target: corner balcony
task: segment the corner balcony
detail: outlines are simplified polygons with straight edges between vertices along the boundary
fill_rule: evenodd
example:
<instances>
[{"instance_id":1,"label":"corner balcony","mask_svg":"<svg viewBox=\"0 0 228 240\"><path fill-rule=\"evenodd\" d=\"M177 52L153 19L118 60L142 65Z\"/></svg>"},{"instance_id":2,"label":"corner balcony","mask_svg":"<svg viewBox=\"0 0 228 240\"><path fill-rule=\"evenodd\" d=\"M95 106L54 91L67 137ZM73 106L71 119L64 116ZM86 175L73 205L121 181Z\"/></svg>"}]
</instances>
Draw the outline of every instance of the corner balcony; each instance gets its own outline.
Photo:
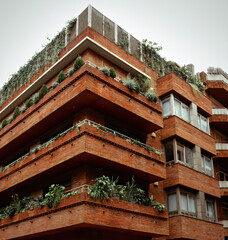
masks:
<instances>
[{"instance_id":1,"label":"corner balcony","mask_svg":"<svg viewBox=\"0 0 228 240\"><path fill-rule=\"evenodd\" d=\"M193 90L193 89L190 85L173 73L170 73L165 76L161 78L158 80L157 91L159 97L162 97L172 92L177 94L181 96L187 100L187 101L192 102L209 115L211 115L212 104L210 100L205 96L201 93L196 90Z\"/></svg>"},{"instance_id":2,"label":"corner balcony","mask_svg":"<svg viewBox=\"0 0 228 240\"><path fill-rule=\"evenodd\" d=\"M85 64L81 68L51 91L44 96L38 103L33 105L24 113L18 116L14 121L3 128L0 132L0 155L3 159L13 148L20 148L23 144L23 142L29 142L44 133L53 126L70 117L85 107L90 107L109 115L114 118L127 124L137 128L147 133L155 131L159 129L163 126L162 113L161 106L148 100L148 99L141 95L136 93L132 93L129 89L122 84L107 76L97 69Z\"/></svg>"},{"instance_id":3,"label":"corner balcony","mask_svg":"<svg viewBox=\"0 0 228 240\"><path fill-rule=\"evenodd\" d=\"M211 110L213 114L210 118L210 123L213 128L218 130L219 132L226 133L228 132L228 109L226 108L215 108Z\"/></svg>"},{"instance_id":4,"label":"corner balcony","mask_svg":"<svg viewBox=\"0 0 228 240\"><path fill-rule=\"evenodd\" d=\"M219 183L221 191L221 196L228 196L228 181L219 181Z\"/></svg>"},{"instance_id":5,"label":"corner balcony","mask_svg":"<svg viewBox=\"0 0 228 240\"><path fill-rule=\"evenodd\" d=\"M218 222L223 225L224 229L224 236L227 237L228 237L228 220L223 220Z\"/></svg>"},{"instance_id":6,"label":"corner balcony","mask_svg":"<svg viewBox=\"0 0 228 240\"><path fill-rule=\"evenodd\" d=\"M228 107L228 81L223 75L219 74L208 74L207 77L206 87L206 91L214 98L218 100L220 102L226 107Z\"/></svg>"},{"instance_id":7,"label":"corner balcony","mask_svg":"<svg viewBox=\"0 0 228 240\"><path fill-rule=\"evenodd\" d=\"M216 149L217 155L216 153L216 158L227 158L228 154L228 142L216 142Z\"/></svg>"},{"instance_id":8,"label":"corner balcony","mask_svg":"<svg viewBox=\"0 0 228 240\"><path fill-rule=\"evenodd\" d=\"M176 239L203 240L201 239L208 240L223 240L224 238L224 231L223 226L222 224L210 222L198 219L185 216L175 216L169 218L170 235L165 239Z\"/></svg>"},{"instance_id":9,"label":"corner balcony","mask_svg":"<svg viewBox=\"0 0 228 240\"><path fill-rule=\"evenodd\" d=\"M206 151L212 153L210 154L215 155L216 153L215 145L215 141L211 136L195 127L192 125L176 116L171 116L165 119L164 120L164 128L160 130L161 134L161 140L164 140L170 138L178 137L184 140L200 147Z\"/></svg>"},{"instance_id":10,"label":"corner balcony","mask_svg":"<svg viewBox=\"0 0 228 240\"><path fill-rule=\"evenodd\" d=\"M182 165L184 164L174 163L176 164L168 165L166 168L167 179L165 180L163 185L165 189L173 186L177 186L177 185L186 187L195 190L201 191L212 196L220 198L221 194L219 186L219 182L214 178L209 176L189 167Z\"/></svg>"},{"instance_id":11,"label":"corner balcony","mask_svg":"<svg viewBox=\"0 0 228 240\"><path fill-rule=\"evenodd\" d=\"M5 171L0 173L1 189L1 194L7 194L21 187L31 186L31 184L36 184L37 179L42 179L49 178L53 175L60 174L84 163L91 163L100 165L125 171L132 175L137 175L149 182L159 181L165 179L166 173L164 162L164 155L158 150L110 129L89 120L85 120L61 134L58 134L58 139L54 138L40 146L38 150L16 160L7 167Z\"/></svg>"},{"instance_id":12,"label":"corner balcony","mask_svg":"<svg viewBox=\"0 0 228 240\"><path fill-rule=\"evenodd\" d=\"M135 234L139 236L155 237L169 235L168 217L167 212L160 212L156 209L116 199L101 202L91 199L86 192L83 192L61 200L60 205L56 208L47 208L49 207L38 208L17 214L12 218L7 218L0 221L0 225L1 239L24 239L44 236L51 235L56 232L61 233L67 230L68 231L88 228L91 229L98 229L111 231L117 234L121 232Z\"/></svg>"}]
</instances>

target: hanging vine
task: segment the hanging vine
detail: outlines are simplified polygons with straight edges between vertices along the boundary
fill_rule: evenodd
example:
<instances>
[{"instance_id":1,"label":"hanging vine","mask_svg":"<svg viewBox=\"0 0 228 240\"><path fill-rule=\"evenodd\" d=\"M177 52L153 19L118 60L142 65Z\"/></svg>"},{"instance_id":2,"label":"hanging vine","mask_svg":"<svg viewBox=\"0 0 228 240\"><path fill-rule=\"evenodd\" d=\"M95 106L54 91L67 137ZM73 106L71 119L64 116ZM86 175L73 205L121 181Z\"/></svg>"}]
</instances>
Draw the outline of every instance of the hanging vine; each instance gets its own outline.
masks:
<instances>
[{"instance_id":1,"label":"hanging vine","mask_svg":"<svg viewBox=\"0 0 228 240\"><path fill-rule=\"evenodd\" d=\"M69 40L70 33L77 19L73 19L68 22L67 26L62 29L62 31L57 34L49 43L44 46L43 50L36 54L23 66L15 73L11 77L3 86L0 90L0 106L18 90L22 86L30 83L31 77L39 72L41 68L46 68L50 67L50 64L54 64L59 58L59 54L65 47ZM66 40L66 31L67 33L67 43Z\"/></svg>"}]
</instances>

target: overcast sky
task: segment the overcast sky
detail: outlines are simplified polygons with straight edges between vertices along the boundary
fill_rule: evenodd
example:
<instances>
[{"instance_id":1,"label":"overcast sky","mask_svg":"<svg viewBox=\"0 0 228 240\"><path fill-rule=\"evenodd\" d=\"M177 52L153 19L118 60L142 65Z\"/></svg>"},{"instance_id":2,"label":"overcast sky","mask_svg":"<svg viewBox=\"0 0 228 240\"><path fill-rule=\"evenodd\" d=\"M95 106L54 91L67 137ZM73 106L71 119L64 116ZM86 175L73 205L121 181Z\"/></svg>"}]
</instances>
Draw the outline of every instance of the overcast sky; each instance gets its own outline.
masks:
<instances>
[{"instance_id":1,"label":"overcast sky","mask_svg":"<svg viewBox=\"0 0 228 240\"><path fill-rule=\"evenodd\" d=\"M228 0L143 0L137 1L131 0L116 0L114 1L104 0L13 0L0 0L0 27L1 31L0 44L0 88L10 77L10 75L14 73L22 66L37 52L48 42L47 37L51 39L66 25L67 21L77 16L90 4L139 40L146 38L153 42L157 42L164 49L159 53L168 60L174 61L181 65L193 63L197 72L206 71L209 66L219 67L228 73L228 63L227 59L228 53Z\"/></svg>"}]
</instances>

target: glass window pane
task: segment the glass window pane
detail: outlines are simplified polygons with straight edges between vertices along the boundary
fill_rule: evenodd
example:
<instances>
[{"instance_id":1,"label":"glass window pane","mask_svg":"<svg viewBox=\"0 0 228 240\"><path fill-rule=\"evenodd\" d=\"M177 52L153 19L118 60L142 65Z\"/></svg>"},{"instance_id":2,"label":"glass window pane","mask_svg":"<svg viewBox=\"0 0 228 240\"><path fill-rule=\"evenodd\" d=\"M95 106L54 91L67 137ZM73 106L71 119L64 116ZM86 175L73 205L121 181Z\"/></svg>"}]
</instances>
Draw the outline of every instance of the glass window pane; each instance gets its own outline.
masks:
<instances>
[{"instance_id":1,"label":"glass window pane","mask_svg":"<svg viewBox=\"0 0 228 240\"><path fill-rule=\"evenodd\" d=\"M189 212L192 212L196 213L195 202L195 198L193 196L189 196Z\"/></svg>"},{"instance_id":2,"label":"glass window pane","mask_svg":"<svg viewBox=\"0 0 228 240\"><path fill-rule=\"evenodd\" d=\"M205 171L211 174L212 174L212 168L211 159L205 157Z\"/></svg>"},{"instance_id":3,"label":"glass window pane","mask_svg":"<svg viewBox=\"0 0 228 240\"><path fill-rule=\"evenodd\" d=\"M182 192L180 198L181 202L180 200L181 205L181 209L185 211L188 211L188 205L187 198L187 194L183 194Z\"/></svg>"},{"instance_id":4,"label":"glass window pane","mask_svg":"<svg viewBox=\"0 0 228 240\"><path fill-rule=\"evenodd\" d=\"M174 102L175 114L176 116L181 117L181 103L179 101L175 100Z\"/></svg>"},{"instance_id":5,"label":"glass window pane","mask_svg":"<svg viewBox=\"0 0 228 240\"><path fill-rule=\"evenodd\" d=\"M186 153L187 151L186 156L186 162L191 165L193 165L193 163L192 150L190 149L186 149Z\"/></svg>"},{"instance_id":6,"label":"glass window pane","mask_svg":"<svg viewBox=\"0 0 228 240\"><path fill-rule=\"evenodd\" d=\"M207 216L213 218L214 216L214 204L211 202L207 201L206 203L208 204L206 204L207 210Z\"/></svg>"},{"instance_id":7,"label":"glass window pane","mask_svg":"<svg viewBox=\"0 0 228 240\"><path fill-rule=\"evenodd\" d=\"M189 110L188 106L182 104L182 117L185 121L189 121Z\"/></svg>"},{"instance_id":8,"label":"glass window pane","mask_svg":"<svg viewBox=\"0 0 228 240\"><path fill-rule=\"evenodd\" d=\"M164 100L162 104L163 110L163 116L167 116L171 114L171 107L170 100L165 100L165 102Z\"/></svg>"},{"instance_id":9,"label":"glass window pane","mask_svg":"<svg viewBox=\"0 0 228 240\"><path fill-rule=\"evenodd\" d=\"M177 211L177 206L176 193L168 195L168 205L169 211Z\"/></svg>"},{"instance_id":10,"label":"glass window pane","mask_svg":"<svg viewBox=\"0 0 228 240\"><path fill-rule=\"evenodd\" d=\"M202 168L204 172L205 170L205 165L204 160L204 156L201 156Z\"/></svg>"},{"instance_id":11,"label":"glass window pane","mask_svg":"<svg viewBox=\"0 0 228 240\"><path fill-rule=\"evenodd\" d=\"M207 119L201 116L201 130L207 133L208 133L208 130Z\"/></svg>"}]
</instances>

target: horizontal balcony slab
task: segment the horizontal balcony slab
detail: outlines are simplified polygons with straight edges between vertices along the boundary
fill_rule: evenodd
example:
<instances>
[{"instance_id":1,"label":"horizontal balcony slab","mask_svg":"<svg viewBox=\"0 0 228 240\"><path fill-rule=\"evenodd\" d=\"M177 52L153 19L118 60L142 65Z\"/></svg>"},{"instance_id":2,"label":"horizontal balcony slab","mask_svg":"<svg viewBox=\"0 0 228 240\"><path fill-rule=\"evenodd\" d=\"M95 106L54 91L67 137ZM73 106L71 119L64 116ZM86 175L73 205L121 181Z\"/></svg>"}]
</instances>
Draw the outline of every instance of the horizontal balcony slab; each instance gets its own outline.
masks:
<instances>
[{"instance_id":1,"label":"horizontal balcony slab","mask_svg":"<svg viewBox=\"0 0 228 240\"><path fill-rule=\"evenodd\" d=\"M221 195L219 184L219 181L212 177L206 175L193 169L188 167L177 163L166 167L168 168L166 170L167 175L167 179L164 182L164 188L166 188L178 185L190 188L194 190L200 191L205 193L219 198Z\"/></svg>"},{"instance_id":2,"label":"horizontal balcony slab","mask_svg":"<svg viewBox=\"0 0 228 240\"><path fill-rule=\"evenodd\" d=\"M226 197L228 197L228 181L219 181L219 183L221 191L221 196Z\"/></svg>"},{"instance_id":3,"label":"horizontal balcony slab","mask_svg":"<svg viewBox=\"0 0 228 240\"><path fill-rule=\"evenodd\" d=\"M224 238L224 233L223 226L222 224L210 222L198 219L185 216L177 216L169 218L170 234L167 238L168 239L176 239L203 240L201 239L208 240L223 240Z\"/></svg>"},{"instance_id":4,"label":"horizontal balcony slab","mask_svg":"<svg viewBox=\"0 0 228 240\"><path fill-rule=\"evenodd\" d=\"M75 73L60 84L46 95L36 104L32 106L24 113L19 116L10 124L9 124L0 131L0 156L3 158L13 148L19 148L24 142L28 142L38 137L52 126L57 124L83 108L88 107L94 108L134 127L148 133L160 129L163 125L161 110L161 106L150 101L140 94L132 93L127 87L111 78L106 76L100 71L88 65L84 65Z\"/></svg>"},{"instance_id":5,"label":"horizontal balcony slab","mask_svg":"<svg viewBox=\"0 0 228 240\"><path fill-rule=\"evenodd\" d=\"M170 73L165 76L159 79L158 81L157 92L159 97L162 97L172 92L177 94L184 98L188 101L192 102L209 115L213 114L212 113L212 104L210 100L205 96L196 90L191 87L190 85L173 73Z\"/></svg>"},{"instance_id":6,"label":"horizontal balcony slab","mask_svg":"<svg viewBox=\"0 0 228 240\"><path fill-rule=\"evenodd\" d=\"M221 81L207 81L206 84L206 89L207 93L209 93L212 97L216 99L226 107L228 107L228 86L225 82Z\"/></svg>"},{"instance_id":7,"label":"horizontal balcony slab","mask_svg":"<svg viewBox=\"0 0 228 240\"><path fill-rule=\"evenodd\" d=\"M74 168L80 164L91 163L118 169L140 177L150 182L158 181L166 178L166 174L164 160L164 156L159 155L153 151L149 151L144 148L119 137L85 124L80 127L80 129L75 129L58 139L54 142L43 148L39 151L30 155L11 166L0 174L1 186L1 193L9 191L25 186L25 184L34 184L41 179L49 178L52 174L56 175L57 174Z\"/></svg>"},{"instance_id":8,"label":"horizontal balcony slab","mask_svg":"<svg viewBox=\"0 0 228 240\"><path fill-rule=\"evenodd\" d=\"M171 116L165 119L164 120L164 127L161 131L161 140L164 140L170 138L177 137L181 138L190 143L196 145L200 147L213 155L217 154L216 153L215 144L215 140L209 135L200 130L192 125L179 118L175 116Z\"/></svg>"},{"instance_id":9,"label":"horizontal balcony slab","mask_svg":"<svg viewBox=\"0 0 228 240\"><path fill-rule=\"evenodd\" d=\"M44 234L58 231L60 233L66 231L83 228L97 228L107 230L127 232L134 232L139 235L148 236L161 236L168 235L169 231L167 217L168 219L167 212L158 212L158 210L151 207L147 207L115 199L101 202L93 200L85 192L73 196L67 199L61 200L60 205L56 208L43 207L17 214L12 218L7 218L0 221L0 225L1 239L22 239L30 236L35 237L44 236Z\"/></svg>"}]
</instances>

